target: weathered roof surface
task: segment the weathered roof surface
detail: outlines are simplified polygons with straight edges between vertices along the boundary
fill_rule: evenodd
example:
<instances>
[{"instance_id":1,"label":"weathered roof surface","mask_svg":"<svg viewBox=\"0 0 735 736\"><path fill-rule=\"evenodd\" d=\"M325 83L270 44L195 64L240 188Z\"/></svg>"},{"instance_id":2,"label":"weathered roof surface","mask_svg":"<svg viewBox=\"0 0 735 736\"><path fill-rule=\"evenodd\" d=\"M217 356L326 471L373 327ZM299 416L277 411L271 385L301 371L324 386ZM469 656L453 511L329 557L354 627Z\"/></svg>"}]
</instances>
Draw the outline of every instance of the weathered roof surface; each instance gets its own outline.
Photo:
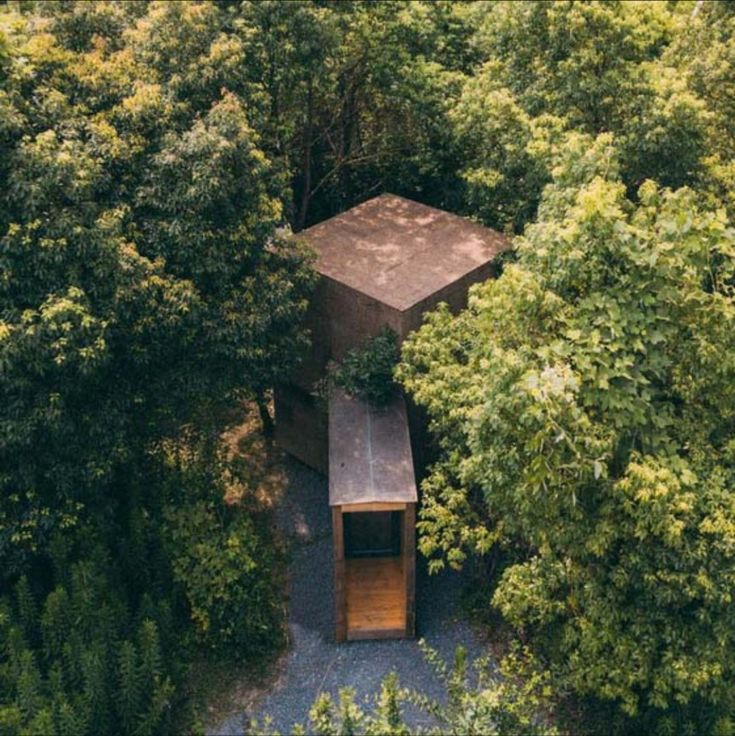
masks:
<instances>
[{"instance_id":1,"label":"weathered roof surface","mask_svg":"<svg viewBox=\"0 0 735 736\"><path fill-rule=\"evenodd\" d=\"M329 401L329 505L386 502L416 503L417 496L406 411L403 398L399 395L385 409L375 410L359 399L349 397L341 391L332 391Z\"/></svg>"},{"instance_id":2,"label":"weathered roof surface","mask_svg":"<svg viewBox=\"0 0 735 736\"><path fill-rule=\"evenodd\" d=\"M322 274L345 284L401 311L408 308L490 261L500 252L509 248L510 242L504 235L459 216L390 194L384 194L307 229L297 234L317 251L317 270Z\"/></svg>"}]
</instances>

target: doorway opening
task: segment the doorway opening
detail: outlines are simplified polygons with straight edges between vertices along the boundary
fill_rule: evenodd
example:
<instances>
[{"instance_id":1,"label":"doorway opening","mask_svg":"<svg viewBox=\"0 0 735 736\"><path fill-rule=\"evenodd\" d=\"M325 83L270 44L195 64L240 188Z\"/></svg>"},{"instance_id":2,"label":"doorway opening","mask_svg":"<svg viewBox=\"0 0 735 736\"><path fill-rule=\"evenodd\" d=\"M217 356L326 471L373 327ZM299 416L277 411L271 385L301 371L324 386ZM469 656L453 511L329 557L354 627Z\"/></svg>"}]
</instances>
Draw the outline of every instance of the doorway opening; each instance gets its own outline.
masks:
<instances>
[{"instance_id":1,"label":"doorway opening","mask_svg":"<svg viewBox=\"0 0 735 736\"><path fill-rule=\"evenodd\" d=\"M347 630L351 635L366 638L371 635L384 636L394 632L404 632L406 625L406 584L402 537L404 511L371 511L344 513L344 545L345 553Z\"/></svg>"}]
</instances>

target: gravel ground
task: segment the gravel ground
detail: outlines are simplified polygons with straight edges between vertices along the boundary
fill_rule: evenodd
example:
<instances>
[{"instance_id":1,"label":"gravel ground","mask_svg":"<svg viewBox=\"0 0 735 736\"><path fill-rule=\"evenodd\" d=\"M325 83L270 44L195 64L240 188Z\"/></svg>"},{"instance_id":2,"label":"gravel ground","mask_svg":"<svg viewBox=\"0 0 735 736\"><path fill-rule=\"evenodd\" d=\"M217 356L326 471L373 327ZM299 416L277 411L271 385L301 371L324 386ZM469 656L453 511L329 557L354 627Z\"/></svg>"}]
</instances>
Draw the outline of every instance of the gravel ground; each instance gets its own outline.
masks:
<instances>
[{"instance_id":1,"label":"gravel ground","mask_svg":"<svg viewBox=\"0 0 735 736\"><path fill-rule=\"evenodd\" d=\"M273 728L288 735L295 723L306 723L310 706L319 692L330 692L334 697L340 687L351 686L357 691L358 699L376 693L384 676L393 671L397 672L402 684L439 698L443 689L430 667L426 664L415 640L367 641L338 644L334 643L334 622L332 600L331 524L327 480L292 459L285 462L288 484L277 520L290 542L291 558L289 569L289 625L292 643L274 687L259 701L252 712L234 714L209 734L242 735L249 718L271 716ZM456 646L463 643L472 658L483 653L482 645L461 615L459 603L462 586L461 576L451 571L429 577L419 554L417 574L417 632L447 660L451 660ZM405 714L410 726L432 725L426 715L407 709Z\"/></svg>"}]
</instances>

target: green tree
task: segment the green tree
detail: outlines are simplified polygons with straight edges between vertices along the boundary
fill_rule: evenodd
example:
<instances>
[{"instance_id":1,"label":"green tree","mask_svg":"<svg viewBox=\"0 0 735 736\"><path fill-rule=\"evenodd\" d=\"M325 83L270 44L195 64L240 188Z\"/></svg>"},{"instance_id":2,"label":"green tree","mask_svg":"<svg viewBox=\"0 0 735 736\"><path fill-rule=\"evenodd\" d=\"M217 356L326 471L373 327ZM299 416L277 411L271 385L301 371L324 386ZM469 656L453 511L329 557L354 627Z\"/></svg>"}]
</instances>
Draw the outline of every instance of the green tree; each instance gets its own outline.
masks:
<instances>
[{"instance_id":1,"label":"green tree","mask_svg":"<svg viewBox=\"0 0 735 736\"><path fill-rule=\"evenodd\" d=\"M696 90L686 81L666 50L681 35L682 13L671 4L640 2L499 2L478 13L478 33L474 41L487 59L485 70L467 83L466 93L472 105L467 116L460 114L460 132L470 124L484 140L484 145L460 148L462 152L488 151L487 160L474 160L467 171L470 201L490 224L496 224L495 211L508 218L503 209L512 203L516 229L533 215L541 187L549 177L550 158L543 155L543 142L529 145L534 127L548 128L550 113L557 129L560 121L567 129L595 135L605 132L614 133L620 157L621 176L632 193L649 177L668 187L698 184L704 175L709 111ZM552 145L559 145L558 137L553 138Z\"/></svg>"},{"instance_id":2,"label":"green tree","mask_svg":"<svg viewBox=\"0 0 735 736\"><path fill-rule=\"evenodd\" d=\"M508 563L494 598L510 620L540 636L564 679L577 690L623 702L628 710L726 702L731 620L726 602L731 562L732 382L733 48L732 3L576 2L64 2L8 3L0 13L0 582L11 594L0 610L7 645L0 656L0 721L7 730L83 733L117 726L140 735L166 729L173 690L193 641L241 655L267 651L280 637L276 555L268 532L251 509L225 507L221 498L230 472L211 449L223 427L222 407L254 398L265 413L268 388L293 370L306 337L299 325L313 281L308 255L278 229L288 222L295 231L386 189L525 235L516 241L519 260L498 282L475 289L469 310L456 319L440 310L406 347L402 379L429 411L443 454L425 484L421 545L435 567L503 543ZM347 698L343 710L350 730L360 716ZM109 698L118 686L125 694L122 712ZM352 379L373 369L356 359ZM171 455L189 453L185 469Z\"/></svg>"},{"instance_id":3,"label":"green tree","mask_svg":"<svg viewBox=\"0 0 735 736\"><path fill-rule=\"evenodd\" d=\"M516 554L497 585L493 601L514 625L536 632L552 654L565 682L578 692L619 701L628 712L704 699L723 703L734 663L730 654L735 624L728 601L733 582L732 536L735 531L732 453L735 303L732 289L735 260L735 236L722 211L699 211L694 194L686 189L672 192L647 181L637 193L638 207L626 199L610 135L594 140L575 134L567 139L541 202L538 219L518 242L519 260L496 281L473 288L468 310L455 318L440 308L405 345L399 376L416 401L427 408L443 454L424 487L421 548L441 563L461 564L468 550L484 553L499 540Z\"/></svg>"},{"instance_id":4,"label":"green tree","mask_svg":"<svg viewBox=\"0 0 735 736\"><path fill-rule=\"evenodd\" d=\"M313 279L307 252L279 234L288 184L279 165L271 162L261 148L259 93L243 82L241 46L233 29L233 12L222 3L19 3L0 9L0 425L0 586L13 594L7 644L0 652L0 705L9 729L26 732L151 734L165 732L195 642L190 603L176 573L183 554L164 545L165 520L193 498L189 489L173 485L165 454L166 441L217 436L224 427L223 407L262 396L295 366L306 336L300 324ZM228 596L274 601L276 556L246 509L232 509L229 536L258 560L251 575L227 578L216 593L226 615L213 621L208 634L215 640L233 630ZM280 608L258 608L257 644L280 639ZM209 474L206 500L213 519L223 512L222 487ZM207 560L230 571L236 562L216 544Z\"/></svg>"},{"instance_id":5,"label":"green tree","mask_svg":"<svg viewBox=\"0 0 735 736\"><path fill-rule=\"evenodd\" d=\"M735 210L733 195L735 191L735 167L733 163L735 151L735 111L734 107L735 89L735 9L732 3L699 3L687 18L667 54L668 62L676 68L691 92L704 101L707 111L704 187L714 201L725 203L731 216Z\"/></svg>"},{"instance_id":6,"label":"green tree","mask_svg":"<svg viewBox=\"0 0 735 736\"><path fill-rule=\"evenodd\" d=\"M50 32L33 32L28 17L11 14L15 30L9 42L16 64L6 83L25 119L22 137L14 137L8 156L7 186L1 193L9 224L0 236L3 276L0 282L0 347L2 414L6 430L0 443L3 534L0 549L8 575L22 567L24 558L47 544L50 530L74 523L84 504L99 509L120 493L119 480L145 471L149 443L202 416L202 405L261 394L292 368L305 337L299 325L312 279L304 252L275 235L281 218L281 178L260 150L241 99L218 89L209 100L177 105L175 81L164 78L165 64L144 69L137 62L164 40L154 34L154 20L178 12L175 4L158 6L136 24L125 49L120 38L106 46L69 38L69 16L87 12L76 5L59 7L50 17L65 28L58 39ZM202 34L191 31L188 43L172 47L195 57ZM214 11L194 4L183 12L199 19Z\"/></svg>"},{"instance_id":7,"label":"green tree","mask_svg":"<svg viewBox=\"0 0 735 736\"><path fill-rule=\"evenodd\" d=\"M551 112L568 119L573 126L596 134L620 126L625 107L639 92L641 64L656 58L670 39L673 31L673 18L669 9L656 3L596 2L577 3L563 0L559 2L501 2L491 5L484 15L476 43L487 56L502 61L503 66L498 71L532 116Z\"/></svg>"},{"instance_id":8,"label":"green tree","mask_svg":"<svg viewBox=\"0 0 735 736\"><path fill-rule=\"evenodd\" d=\"M57 733L61 736L107 733L123 733L132 736L145 736L167 732L174 695L173 677L179 678L180 661L185 657L182 642L177 642L180 651L163 650L158 628L165 619L165 603L144 610L142 602L137 612L120 596L126 592L116 571L99 553L90 555L91 559L70 564L70 590L60 580L42 604L43 614L33 613L31 618L27 600L31 595L27 581L16 584L14 605L3 602L0 612L0 701L6 721L3 732L11 736L26 733ZM44 647L34 649L31 643L43 639ZM155 618L138 619L149 611Z\"/></svg>"},{"instance_id":9,"label":"green tree","mask_svg":"<svg viewBox=\"0 0 735 736\"><path fill-rule=\"evenodd\" d=\"M289 174L293 196L290 219L296 231L384 189L411 195L438 205L457 198L451 130L446 117L459 91L463 72L470 69L477 55L470 43L472 32L464 4L416 2L374 3L349 2L321 4L301 1L291 3L271 2L245 3L235 26L249 62L243 66L244 86L262 85L264 96L261 111L264 150Z\"/></svg>"},{"instance_id":10,"label":"green tree","mask_svg":"<svg viewBox=\"0 0 735 736\"><path fill-rule=\"evenodd\" d=\"M466 188L464 199L467 210L490 226L503 230L520 230L535 214L543 187L550 178L550 150L564 126L563 120L549 115L533 118L522 107L512 91L502 84L501 63L493 61L486 64L479 73L465 82L461 97L450 115L462 166L460 174Z\"/></svg>"}]
</instances>

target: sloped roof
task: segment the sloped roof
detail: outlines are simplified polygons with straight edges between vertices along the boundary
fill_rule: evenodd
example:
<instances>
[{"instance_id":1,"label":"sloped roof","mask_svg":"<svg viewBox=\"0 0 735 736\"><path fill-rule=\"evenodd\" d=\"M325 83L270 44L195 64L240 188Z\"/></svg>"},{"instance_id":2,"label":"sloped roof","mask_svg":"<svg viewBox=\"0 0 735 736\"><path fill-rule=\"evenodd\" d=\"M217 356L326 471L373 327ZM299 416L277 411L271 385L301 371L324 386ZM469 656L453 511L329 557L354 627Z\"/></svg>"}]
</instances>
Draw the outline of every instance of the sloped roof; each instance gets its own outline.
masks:
<instances>
[{"instance_id":1,"label":"sloped roof","mask_svg":"<svg viewBox=\"0 0 735 736\"><path fill-rule=\"evenodd\" d=\"M404 399L399 395L384 409L376 410L357 398L353 398L338 390L333 390L329 398L329 505L389 502L416 503L417 494L405 404Z\"/></svg>"},{"instance_id":2,"label":"sloped roof","mask_svg":"<svg viewBox=\"0 0 735 736\"><path fill-rule=\"evenodd\" d=\"M499 253L509 248L510 242L504 235L459 216L394 195L383 194L301 232L296 236L308 242L317 252L317 270L325 276L345 284L394 308L403 311L489 262Z\"/></svg>"}]
</instances>

